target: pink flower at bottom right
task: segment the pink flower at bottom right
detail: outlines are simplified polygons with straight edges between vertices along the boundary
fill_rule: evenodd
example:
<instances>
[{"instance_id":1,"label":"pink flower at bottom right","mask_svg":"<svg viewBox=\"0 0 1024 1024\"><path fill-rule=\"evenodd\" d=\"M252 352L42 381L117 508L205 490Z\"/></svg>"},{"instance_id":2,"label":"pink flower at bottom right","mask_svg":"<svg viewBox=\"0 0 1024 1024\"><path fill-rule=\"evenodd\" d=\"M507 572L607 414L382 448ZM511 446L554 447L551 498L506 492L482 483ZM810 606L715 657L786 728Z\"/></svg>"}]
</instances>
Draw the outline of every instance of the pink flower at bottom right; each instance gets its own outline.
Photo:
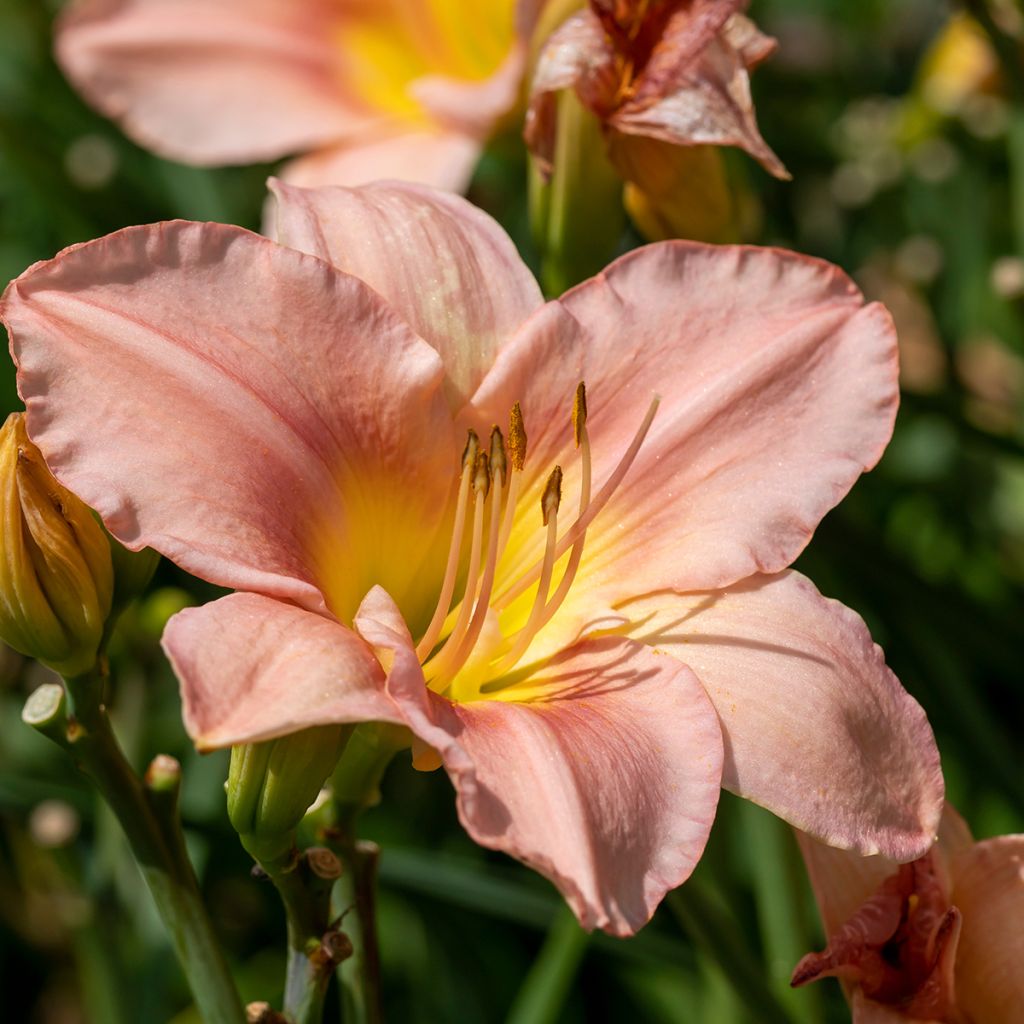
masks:
<instances>
[{"instance_id":1,"label":"pink flower at bottom right","mask_svg":"<svg viewBox=\"0 0 1024 1024\"><path fill-rule=\"evenodd\" d=\"M839 978L852 1009L854 1024L1014 1024L1024 1019L1024 834L1005 835L975 842L964 819L947 803L937 842L925 856L902 866L882 856L865 858L823 845L798 831L798 839L828 938L826 951L806 955L794 969L792 984L796 987L826 976Z\"/></svg>"}]
</instances>

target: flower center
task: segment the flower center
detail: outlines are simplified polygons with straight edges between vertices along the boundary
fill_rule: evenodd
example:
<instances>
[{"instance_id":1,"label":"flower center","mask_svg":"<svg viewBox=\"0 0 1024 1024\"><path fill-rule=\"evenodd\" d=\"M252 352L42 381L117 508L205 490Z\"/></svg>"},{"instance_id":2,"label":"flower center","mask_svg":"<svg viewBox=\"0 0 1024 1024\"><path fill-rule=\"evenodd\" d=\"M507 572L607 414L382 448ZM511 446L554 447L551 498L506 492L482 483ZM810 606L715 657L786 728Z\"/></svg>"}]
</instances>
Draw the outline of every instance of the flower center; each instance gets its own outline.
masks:
<instances>
[{"instance_id":1,"label":"flower center","mask_svg":"<svg viewBox=\"0 0 1024 1024\"><path fill-rule=\"evenodd\" d=\"M545 532L544 555L521 575L496 592L496 572L509 541L523 483L527 438L519 402L511 410L507 447L501 429L494 425L486 451L474 430L470 430L462 458L455 516L444 578L433 617L415 649L429 686L441 694L449 690L458 674L478 649L489 611L498 615L532 587L536 588L529 612L520 628L487 645L485 672L487 680L499 679L517 665L532 642L565 601L580 567L588 527L623 481L649 430L660 401L654 397L629 446L597 494L591 495L591 451L587 428L586 390L582 381L576 389L571 422L579 458L580 492L578 511L570 526L558 535L563 471L557 464L551 470L541 496L540 523ZM469 553L464 593L454 608L452 602L468 534ZM555 566L566 552L570 553L556 588L551 592Z\"/></svg>"}]
</instances>

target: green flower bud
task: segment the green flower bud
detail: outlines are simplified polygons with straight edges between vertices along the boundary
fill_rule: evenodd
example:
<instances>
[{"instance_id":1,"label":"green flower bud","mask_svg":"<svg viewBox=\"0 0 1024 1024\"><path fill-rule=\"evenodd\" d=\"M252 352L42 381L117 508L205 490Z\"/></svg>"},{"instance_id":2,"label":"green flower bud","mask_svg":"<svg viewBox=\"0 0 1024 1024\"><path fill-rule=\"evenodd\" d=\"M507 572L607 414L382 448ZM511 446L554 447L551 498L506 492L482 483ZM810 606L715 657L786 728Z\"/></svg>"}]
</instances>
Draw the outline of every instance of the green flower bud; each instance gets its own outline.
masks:
<instances>
[{"instance_id":1,"label":"green flower bud","mask_svg":"<svg viewBox=\"0 0 1024 1024\"><path fill-rule=\"evenodd\" d=\"M84 503L55 480L36 446L28 438L22 413L12 413L0 431L0 505L3 519L0 528L0 638L15 649L39 660L67 678L81 674L94 666L111 606L113 582L110 548L105 532Z\"/></svg>"},{"instance_id":2,"label":"green flower bud","mask_svg":"<svg viewBox=\"0 0 1024 1024\"><path fill-rule=\"evenodd\" d=\"M329 725L312 728L273 740L252 744L239 745L232 748L227 790L228 815L246 848L256 859L264 863L272 862L288 854L293 844L295 829L335 767L352 730L352 726Z\"/></svg>"}]
</instances>

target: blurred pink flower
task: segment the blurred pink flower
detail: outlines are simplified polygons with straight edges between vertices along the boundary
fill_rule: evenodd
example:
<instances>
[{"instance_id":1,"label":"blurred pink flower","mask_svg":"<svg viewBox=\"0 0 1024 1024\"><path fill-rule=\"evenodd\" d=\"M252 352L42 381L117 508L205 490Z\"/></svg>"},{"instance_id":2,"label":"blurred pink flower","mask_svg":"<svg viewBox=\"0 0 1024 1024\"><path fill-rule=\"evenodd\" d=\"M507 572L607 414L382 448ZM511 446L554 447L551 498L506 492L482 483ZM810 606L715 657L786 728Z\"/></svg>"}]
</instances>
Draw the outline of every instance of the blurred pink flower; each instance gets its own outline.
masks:
<instances>
[{"instance_id":1,"label":"blurred pink flower","mask_svg":"<svg viewBox=\"0 0 1024 1024\"><path fill-rule=\"evenodd\" d=\"M715 218L727 217L728 197L721 196L720 167L705 147L738 145L778 178L789 178L788 172L759 134L750 93L749 71L774 51L775 41L761 33L741 12L745 0L590 0L584 10L570 16L552 33L541 51L532 80L524 137L544 173L551 170L558 124L557 94L572 89L584 107L601 121L610 159L627 183L627 207L649 238L671 235L676 224L706 222L710 233L716 225L698 207L717 206Z\"/></svg>"},{"instance_id":2,"label":"blurred pink flower","mask_svg":"<svg viewBox=\"0 0 1024 1024\"><path fill-rule=\"evenodd\" d=\"M937 843L926 855L902 867L882 857L864 858L826 847L803 835L799 839L830 942L825 952L806 955L793 972L794 986L832 975L840 979L853 1008L854 1024L1017 1024L1024 1001L1024 835L1001 836L975 843L960 815L947 805Z\"/></svg>"},{"instance_id":3,"label":"blurred pink flower","mask_svg":"<svg viewBox=\"0 0 1024 1024\"><path fill-rule=\"evenodd\" d=\"M484 5L460 0L92 0L74 0L58 22L55 53L67 76L93 106L118 121L131 138L162 156L198 165L248 163L306 152L284 169L285 177L299 184L356 184L380 178L408 179L460 191L466 187L484 141L517 100L525 55L525 41L543 0L489 0Z\"/></svg>"},{"instance_id":4,"label":"blurred pink flower","mask_svg":"<svg viewBox=\"0 0 1024 1024\"><path fill-rule=\"evenodd\" d=\"M895 341L890 317L830 264L778 250L665 243L632 252L558 300L546 303L510 241L491 219L459 198L408 184L305 190L277 183L279 244L230 226L176 222L126 229L34 266L8 288L0 310L10 330L30 432L59 478L91 504L123 543L154 547L197 576L243 591L174 617L163 640L181 681L187 729L202 749L261 740L326 722L385 721L409 726L419 767L444 765L456 788L460 818L475 840L521 858L555 881L585 925L627 935L645 923L666 890L683 882L701 856L722 784L831 843L905 860L922 855L935 831L943 797L938 757L924 714L891 674L858 617L785 568L889 438L897 403ZM511 420L506 444L490 425Z\"/></svg>"}]
</instances>

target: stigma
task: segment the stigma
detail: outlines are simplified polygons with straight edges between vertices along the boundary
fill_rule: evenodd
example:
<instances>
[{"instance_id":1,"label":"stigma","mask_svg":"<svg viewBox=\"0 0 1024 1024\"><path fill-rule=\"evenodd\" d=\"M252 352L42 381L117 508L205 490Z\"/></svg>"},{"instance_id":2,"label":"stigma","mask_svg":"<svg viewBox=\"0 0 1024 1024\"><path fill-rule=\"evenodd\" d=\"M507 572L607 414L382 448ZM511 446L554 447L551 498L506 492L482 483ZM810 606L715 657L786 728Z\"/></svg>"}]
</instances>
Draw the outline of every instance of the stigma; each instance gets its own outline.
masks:
<instances>
[{"instance_id":1,"label":"stigma","mask_svg":"<svg viewBox=\"0 0 1024 1024\"><path fill-rule=\"evenodd\" d=\"M481 658L481 636L489 611L498 615L532 588L536 588L524 624L495 643L492 635L482 664L487 680L496 680L512 671L525 655L534 639L562 606L575 581L583 555L588 528L619 487L646 438L661 400L655 396L620 460L596 494L592 494L592 459L587 424L586 385L579 383L572 402L571 424L578 460L572 471L579 474L579 502L571 517L562 508L563 467L551 467L541 494L537 528L544 533L544 555L517 577L496 588L497 570L505 553L517 515L537 515L519 507L527 456L527 436L522 409L517 401L510 412L507 440L499 426L493 427L485 447L476 432L469 429L461 460L454 519L445 571L433 615L415 649L430 688L445 694L471 657ZM462 598L452 604L461 567L466 569ZM568 557L556 586L555 567L568 551Z\"/></svg>"}]
</instances>

